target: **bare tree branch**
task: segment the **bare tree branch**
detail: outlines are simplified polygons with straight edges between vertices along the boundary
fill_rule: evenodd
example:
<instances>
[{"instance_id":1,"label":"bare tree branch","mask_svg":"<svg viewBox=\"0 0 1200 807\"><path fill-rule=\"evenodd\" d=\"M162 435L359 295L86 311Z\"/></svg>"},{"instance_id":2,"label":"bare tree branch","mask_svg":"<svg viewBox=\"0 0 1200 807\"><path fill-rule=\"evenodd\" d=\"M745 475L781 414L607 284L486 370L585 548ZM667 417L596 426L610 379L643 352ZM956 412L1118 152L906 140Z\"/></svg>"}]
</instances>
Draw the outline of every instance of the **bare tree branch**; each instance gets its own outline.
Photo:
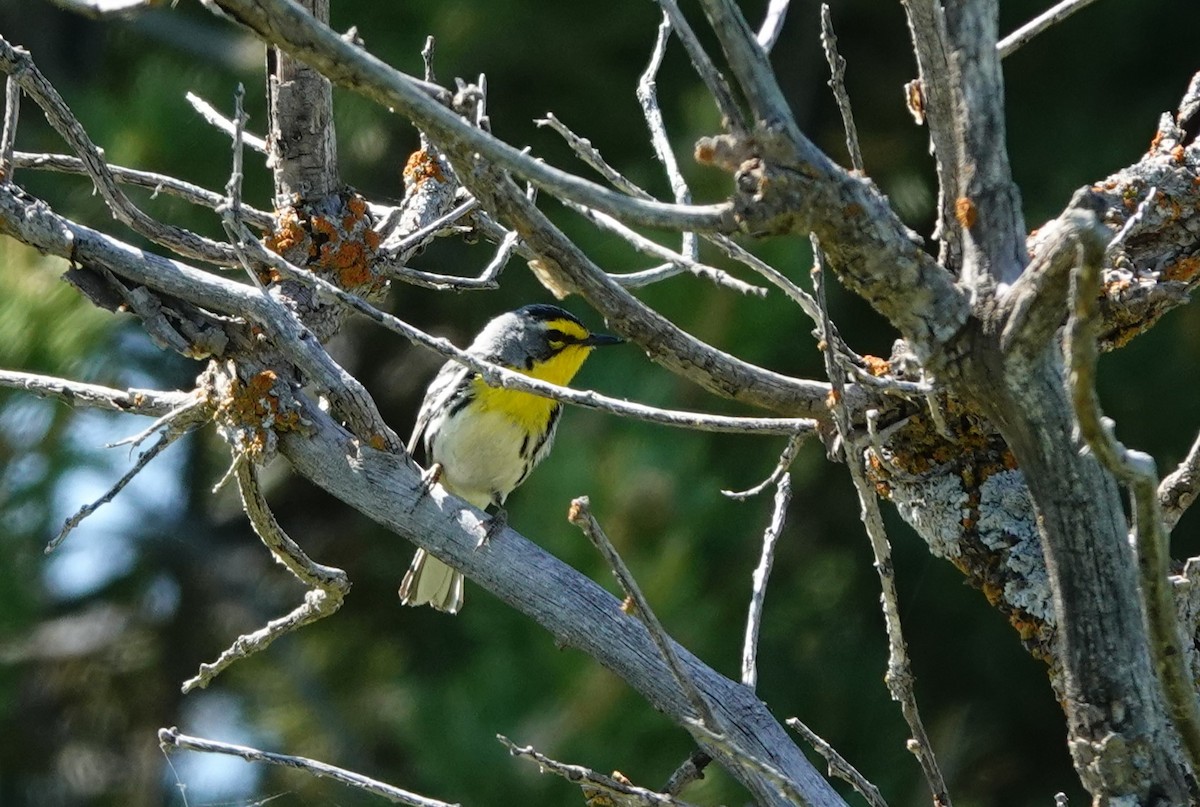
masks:
<instances>
[{"instance_id":1,"label":"bare tree branch","mask_svg":"<svg viewBox=\"0 0 1200 807\"><path fill-rule=\"evenodd\" d=\"M1006 58L1033 38L1055 24L1059 23L1075 12L1091 4L1095 0L1061 0L1061 1L1002 39L997 44L997 49L1001 58Z\"/></svg>"},{"instance_id":2,"label":"bare tree branch","mask_svg":"<svg viewBox=\"0 0 1200 807\"><path fill-rule=\"evenodd\" d=\"M234 122L223 115L214 107L202 98L189 91L185 96L186 100L201 117L212 126L232 137L235 130ZM267 154L267 146L264 138L243 131L242 137L246 146L262 154Z\"/></svg>"},{"instance_id":3,"label":"bare tree branch","mask_svg":"<svg viewBox=\"0 0 1200 807\"><path fill-rule=\"evenodd\" d=\"M367 777L363 775L308 758L263 751L251 747L220 742L183 734L176 727L159 729L158 736L160 745L165 753L182 750L238 756L249 762L256 761L298 769L319 778L328 778L348 786L408 807L460 807L403 790Z\"/></svg>"},{"instance_id":4,"label":"bare tree branch","mask_svg":"<svg viewBox=\"0 0 1200 807\"><path fill-rule=\"evenodd\" d=\"M630 683L656 707L683 726L695 710L673 678L644 625L621 611L620 603L592 581L574 571L507 527L479 546L485 516L434 487L430 492L417 471L393 455L377 451L354 439L319 410L305 410L313 427L310 433L288 432L280 435L280 447L298 472L403 538L425 548L546 628L560 645L579 647ZM738 745L785 774L805 795L805 802L816 807L844 804L807 761L761 704L740 684L721 677L678 645L673 650L688 675L705 694L713 711L720 714L724 730ZM779 807L792 803L779 796L776 783L745 767L720 746L708 749L720 764L744 782L764 804Z\"/></svg>"},{"instance_id":5,"label":"bare tree branch","mask_svg":"<svg viewBox=\"0 0 1200 807\"><path fill-rule=\"evenodd\" d=\"M763 50L769 53L777 42L782 30L790 4L790 0L770 0L764 19L756 38L758 43Z\"/></svg>"},{"instance_id":6,"label":"bare tree branch","mask_svg":"<svg viewBox=\"0 0 1200 807\"><path fill-rule=\"evenodd\" d=\"M837 38L834 32L829 4L823 3L821 7L821 42L832 74L828 84L832 90L842 118L846 139L846 143L852 166L858 172L864 172L864 164L849 97L844 84L845 60L837 51Z\"/></svg>"},{"instance_id":7,"label":"bare tree branch","mask_svg":"<svg viewBox=\"0 0 1200 807\"><path fill-rule=\"evenodd\" d=\"M791 499L790 474L784 473L778 480L771 521L763 535L763 544L759 562L753 574L752 595L748 613L742 655L742 681L753 690L757 686L757 651L767 584L774 560L775 548L782 532L786 516L786 511Z\"/></svg>"},{"instance_id":8,"label":"bare tree branch","mask_svg":"<svg viewBox=\"0 0 1200 807\"><path fill-rule=\"evenodd\" d=\"M302 604L285 616L271 621L259 630L241 636L212 663L201 664L199 674L183 683L182 690L185 694L197 688L204 688L234 662L266 649L278 638L331 615L339 610L350 587L349 579L343 570L313 562L279 525L262 493L253 460L244 455L234 458L235 472L244 509L254 530L278 563L282 565L300 582L308 588Z\"/></svg>"},{"instance_id":9,"label":"bare tree branch","mask_svg":"<svg viewBox=\"0 0 1200 807\"><path fill-rule=\"evenodd\" d=\"M81 158L98 191L118 219L138 233L187 257L230 266L237 261L230 247L203 237L184 229L160 223L140 210L121 190L102 156L52 84L39 71L27 52L13 46L0 37L0 70L12 77L21 88L43 111L48 121Z\"/></svg>"},{"instance_id":10,"label":"bare tree branch","mask_svg":"<svg viewBox=\"0 0 1200 807\"><path fill-rule=\"evenodd\" d=\"M959 166L956 156L956 129L963 124L954 102L955 80L952 75L945 16L942 4L933 0L902 0L906 15L919 71L918 78L906 87L909 107L919 125L927 121L930 138L930 150L934 157L938 184L938 213L933 238L939 242L939 263L956 272L962 264L962 233L956 222L954 212L959 180Z\"/></svg>"},{"instance_id":11,"label":"bare tree branch","mask_svg":"<svg viewBox=\"0 0 1200 807\"><path fill-rule=\"evenodd\" d=\"M1200 492L1200 435L1198 435L1184 459L1176 469L1162 480L1158 490L1158 498L1163 512L1164 526L1169 531L1173 530L1183 514L1196 500Z\"/></svg>"},{"instance_id":12,"label":"bare tree branch","mask_svg":"<svg viewBox=\"0 0 1200 807\"><path fill-rule=\"evenodd\" d=\"M548 771L578 785L582 790L585 800L590 804L602 804L614 807L692 807L688 803L675 798L670 793L666 795L635 786L619 775L605 776L585 767L558 762L537 751L531 746L518 746L502 734L496 737L506 747L513 756L527 758L535 762L543 772Z\"/></svg>"},{"instance_id":13,"label":"bare tree branch","mask_svg":"<svg viewBox=\"0 0 1200 807\"><path fill-rule=\"evenodd\" d=\"M100 408L121 412L154 416L162 416L176 411L196 398L196 392L164 391L132 388L123 390L43 375L0 369L0 387L23 390L44 398L53 397L71 406L84 406Z\"/></svg>"},{"instance_id":14,"label":"bare tree branch","mask_svg":"<svg viewBox=\"0 0 1200 807\"><path fill-rule=\"evenodd\" d=\"M968 3L951 3L944 8L952 85L951 92L958 118L955 134L955 158L958 165L957 184L952 188L955 219L962 230L963 262L960 277L970 288L979 288L992 284L1011 284L1026 266L1025 230L1019 193L1012 179L1006 146L1003 78L996 44L998 21L998 0L980 0Z\"/></svg>"},{"instance_id":15,"label":"bare tree branch","mask_svg":"<svg viewBox=\"0 0 1200 807\"><path fill-rule=\"evenodd\" d=\"M83 506L66 520L59 532L45 545L44 552L48 555L58 548L68 535L88 517L105 504L110 503L149 463L178 438L181 434L168 431L161 435L157 441L147 449L140 453L133 467L127 472L102 495L92 502Z\"/></svg>"},{"instance_id":16,"label":"bare tree branch","mask_svg":"<svg viewBox=\"0 0 1200 807\"><path fill-rule=\"evenodd\" d=\"M16 79L13 75L9 75L5 82L5 103L3 121L3 127L0 131L0 181L11 182L14 168L14 148L20 109L20 88Z\"/></svg>"},{"instance_id":17,"label":"bare tree branch","mask_svg":"<svg viewBox=\"0 0 1200 807\"><path fill-rule=\"evenodd\" d=\"M912 735L907 747L916 757L926 778L935 807L951 807L951 801L945 781L925 729L916 701L914 679L901 624L899 603L890 546L874 490L867 480L862 467L865 458L862 446L852 433L850 419L841 393L845 378L834 356L835 344L827 337L824 352L827 371L834 389L833 400L834 421L841 444L841 450L851 475L861 508L860 516L868 535L881 588L881 600L889 647L888 667L885 679L893 700L897 701ZM813 278L823 316L825 334L833 333L825 300L822 280L824 272L823 253L818 239L813 236L814 259Z\"/></svg>"},{"instance_id":18,"label":"bare tree branch","mask_svg":"<svg viewBox=\"0 0 1200 807\"><path fill-rule=\"evenodd\" d=\"M460 116L433 99L413 78L400 73L314 20L289 0L213 0L218 5L288 53L307 62L333 81L356 89L386 107L413 120L445 150L453 148L475 153L552 194L610 214L629 224L672 229L705 231L733 229L728 204L685 206L640 200L619 194L538 161L463 120Z\"/></svg>"},{"instance_id":19,"label":"bare tree branch","mask_svg":"<svg viewBox=\"0 0 1200 807\"><path fill-rule=\"evenodd\" d=\"M649 605L628 568L624 563L590 510L589 497L583 496L572 500L568 513L568 520L582 531L608 564L630 603L630 609L635 617L644 624L676 682L690 702L698 722L716 732L720 732L720 727L708 700L685 669L673 648L671 639Z\"/></svg>"},{"instance_id":20,"label":"bare tree branch","mask_svg":"<svg viewBox=\"0 0 1200 807\"><path fill-rule=\"evenodd\" d=\"M161 174L122 167L109 163L108 167L117 182L173 195L194 204L215 210L224 202L224 198L219 194L183 180ZM88 171L83 160L69 155L16 152L13 156L14 164L18 167L87 175ZM274 224L274 218L270 213L242 204L242 215L247 222L262 230L269 230Z\"/></svg>"},{"instance_id":21,"label":"bare tree branch","mask_svg":"<svg viewBox=\"0 0 1200 807\"><path fill-rule=\"evenodd\" d=\"M708 89L722 116L723 124L734 132L745 133L746 125L742 113L725 78L704 49L691 26L680 10L675 0L658 0L658 3L687 53L695 70Z\"/></svg>"},{"instance_id":22,"label":"bare tree branch","mask_svg":"<svg viewBox=\"0 0 1200 807\"><path fill-rule=\"evenodd\" d=\"M828 743L797 718L787 718L786 724L801 735L826 762L829 774L849 783L873 807L887 807L887 804L877 787L868 780Z\"/></svg>"},{"instance_id":23,"label":"bare tree branch","mask_svg":"<svg viewBox=\"0 0 1200 807\"><path fill-rule=\"evenodd\" d=\"M1129 488L1134 518L1134 538L1140 575L1140 586L1150 633L1150 646L1158 677L1172 722L1182 741L1192 771L1200 770L1200 707L1193 678L1187 667L1177 612L1169 580L1168 536L1158 496L1159 484L1154 459L1147 454L1125 448L1113 435L1113 423L1102 416L1095 389L1097 301L1103 252L1083 243L1078 250L1077 266L1072 279L1072 306L1066 341L1070 372L1070 393L1080 436L1108 469Z\"/></svg>"},{"instance_id":24,"label":"bare tree branch","mask_svg":"<svg viewBox=\"0 0 1200 807\"><path fill-rule=\"evenodd\" d=\"M657 96L657 75L664 57L669 36L672 29L669 12L664 10L664 17L658 28L655 46L650 60L637 85L636 94L649 130L651 141L656 157L664 166L676 203L692 204L691 193L681 173L668 137ZM696 234L686 230L682 235L681 252L690 260L697 261L699 256Z\"/></svg>"}]
</instances>

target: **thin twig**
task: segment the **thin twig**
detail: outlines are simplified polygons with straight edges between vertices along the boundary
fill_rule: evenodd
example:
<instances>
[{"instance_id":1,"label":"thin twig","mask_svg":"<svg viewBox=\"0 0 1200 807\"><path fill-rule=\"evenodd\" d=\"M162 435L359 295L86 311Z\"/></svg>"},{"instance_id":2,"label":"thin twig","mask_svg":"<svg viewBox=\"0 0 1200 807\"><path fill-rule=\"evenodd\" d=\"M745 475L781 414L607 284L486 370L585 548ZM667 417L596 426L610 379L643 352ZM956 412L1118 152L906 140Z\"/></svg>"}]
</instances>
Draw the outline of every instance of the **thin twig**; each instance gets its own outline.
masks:
<instances>
[{"instance_id":1,"label":"thin twig","mask_svg":"<svg viewBox=\"0 0 1200 807\"><path fill-rule=\"evenodd\" d=\"M73 12L92 18L115 17L126 16L149 7L153 0L50 0L56 5Z\"/></svg>"},{"instance_id":2,"label":"thin twig","mask_svg":"<svg viewBox=\"0 0 1200 807\"><path fill-rule=\"evenodd\" d=\"M207 122L216 128L232 137L235 130L235 123L223 115L214 107L202 98L189 91L185 94L186 99L196 112ZM241 136L246 146L262 154L267 154L267 146L264 138L244 131Z\"/></svg>"},{"instance_id":3,"label":"thin twig","mask_svg":"<svg viewBox=\"0 0 1200 807\"><path fill-rule=\"evenodd\" d=\"M793 463L804 440L807 435L794 435L786 444L772 473L760 483L750 488L740 491L722 489L721 493L725 496L739 501L748 499L761 493L767 488L778 483L786 473Z\"/></svg>"},{"instance_id":4,"label":"thin twig","mask_svg":"<svg viewBox=\"0 0 1200 807\"><path fill-rule=\"evenodd\" d=\"M234 458L234 470L245 511L255 532L280 564L309 589L302 604L283 617L271 621L258 630L241 636L212 663L201 664L198 674L183 684L182 690L185 694L196 688L204 688L218 675L236 661L263 650L280 637L333 614L340 608L351 585L344 570L319 564L311 560L279 525L263 496L253 462L243 455Z\"/></svg>"},{"instance_id":5,"label":"thin twig","mask_svg":"<svg viewBox=\"0 0 1200 807\"><path fill-rule=\"evenodd\" d=\"M690 204L692 200L691 192L680 170L668 137L658 100L656 79L664 57L671 30L671 24L668 14L664 11L663 18L659 26L654 49L649 63L639 80L636 91L651 138L652 146L658 159L663 164L677 204ZM682 235L681 253L694 262L698 260L698 244L695 232L685 231Z\"/></svg>"},{"instance_id":6,"label":"thin twig","mask_svg":"<svg viewBox=\"0 0 1200 807\"><path fill-rule=\"evenodd\" d=\"M704 779L704 771L712 761L712 756L702 749L697 748L693 750L680 766L676 769L668 779L661 791L668 795L677 797L688 784Z\"/></svg>"},{"instance_id":7,"label":"thin twig","mask_svg":"<svg viewBox=\"0 0 1200 807\"><path fill-rule=\"evenodd\" d=\"M878 788L867 779L828 743L797 718L793 717L785 721L787 725L801 735L827 763L829 775L838 777L850 784L872 807L888 807Z\"/></svg>"},{"instance_id":8,"label":"thin twig","mask_svg":"<svg viewBox=\"0 0 1200 807\"><path fill-rule=\"evenodd\" d=\"M844 458L849 469L860 503L862 521L866 529L874 557L874 565L880 581L882 606L889 646L889 660L885 680L892 698L898 702L912 735L907 747L917 758L930 789L935 807L952 807L945 781L932 748L916 703L913 675L902 630L891 550L875 493L865 476L861 465L862 455L858 442L852 435L849 415L844 398L845 379L844 372L834 357L835 346L830 339L825 339L825 363L833 389L833 413ZM817 240L813 235L814 262L813 279L816 296L822 312L825 334L833 332L824 295L824 255Z\"/></svg>"},{"instance_id":9,"label":"thin twig","mask_svg":"<svg viewBox=\"0 0 1200 807\"><path fill-rule=\"evenodd\" d=\"M58 534L48 542L43 552L51 554L79 524L103 505L110 502L159 454L182 434L168 431L162 434L156 442L140 454L133 467L100 497L94 501L81 507L76 513L67 519Z\"/></svg>"},{"instance_id":10,"label":"thin twig","mask_svg":"<svg viewBox=\"0 0 1200 807\"><path fill-rule=\"evenodd\" d=\"M445 214L437 218L423 227L407 235L393 245L387 245L385 249L386 256L390 258L406 253L414 247L439 232L445 229L478 207L478 200L472 198L463 202ZM401 276L398 270L396 276Z\"/></svg>"},{"instance_id":11,"label":"thin twig","mask_svg":"<svg viewBox=\"0 0 1200 807\"><path fill-rule=\"evenodd\" d=\"M0 387L22 390L44 398L56 398L71 406L83 406L107 409L120 412L154 416L160 416L172 413L197 397L197 392L165 391L132 388L123 390L43 375L0 369Z\"/></svg>"},{"instance_id":12,"label":"thin twig","mask_svg":"<svg viewBox=\"0 0 1200 807\"><path fill-rule=\"evenodd\" d=\"M389 800L408 807L460 807L460 805L447 803L419 795L370 778L358 773L330 765L313 759L264 751L246 746L220 742L182 734L176 727L159 729L158 740L164 753L182 750L222 754L240 757L249 762L263 762L301 770L318 778L327 778L348 786Z\"/></svg>"},{"instance_id":13,"label":"thin twig","mask_svg":"<svg viewBox=\"0 0 1200 807\"><path fill-rule=\"evenodd\" d=\"M1159 486L1157 495L1163 511L1164 526L1169 531L1173 530L1184 513L1196 500L1200 492L1200 435L1198 435L1185 458L1175 470L1164 478Z\"/></svg>"},{"instance_id":14,"label":"thin twig","mask_svg":"<svg viewBox=\"0 0 1200 807\"><path fill-rule=\"evenodd\" d=\"M14 170L14 148L20 109L20 88L15 77L11 75L6 78L5 85L5 107L2 130L0 130L0 182L12 182Z\"/></svg>"},{"instance_id":15,"label":"thin twig","mask_svg":"<svg viewBox=\"0 0 1200 807\"><path fill-rule=\"evenodd\" d=\"M585 800L590 804L602 804L614 807L691 807L688 803L675 798L670 794L659 793L630 784L624 777L606 776L586 767L559 762L537 751L530 744L521 748L504 735L497 735L497 739L506 747L513 756L527 758L535 762L543 772L549 771L579 786L583 792Z\"/></svg>"},{"instance_id":16,"label":"thin twig","mask_svg":"<svg viewBox=\"0 0 1200 807\"><path fill-rule=\"evenodd\" d=\"M1154 459L1148 454L1124 447L1113 434L1113 423L1102 415L1095 387L1095 372L1098 353L1096 331L1103 251L1082 240L1078 249L1077 266L1071 277L1071 308L1066 340L1070 393L1079 435L1104 466L1129 489L1133 516L1133 543L1136 548L1140 583L1153 660L1166 705L1192 770L1200 770L1200 709L1193 680L1187 665L1181 630L1169 580L1168 534L1158 493L1159 485Z\"/></svg>"},{"instance_id":17,"label":"thin twig","mask_svg":"<svg viewBox=\"0 0 1200 807\"><path fill-rule=\"evenodd\" d=\"M820 316L815 302L810 295L783 274L725 235L701 232L700 237L718 247L723 253L753 269L782 291L816 323L820 323ZM548 125L561 135L580 159L596 170L615 187L623 192L641 199L652 200L653 196L621 174L607 162L589 140L578 135L551 114L535 122L540 125ZM627 288L641 287L675 275L680 271L675 264L626 274L608 274L612 279Z\"/></svg>"},{"instance_id":18,"label":"thin twig","mask_svg":"<svg viewBox=\"0 0 1200 807\"><path fill-rule=\"evenodd\" d=\"M771 520L763 535L763 544L759 562L753 574L752 583L752 595L747 618L742 657L742 682L752 689L757 687L757 654L767 583L774 562L775 550L785 522L787 508L791 498L790 474L784 473L778 481Z\"/></svg>"},{"instance_id":19,"label":"thin twig","mask_svg":"<svg viewBox=\"0 0 1200 807\"><path fill-rule=\"evenodd\" d=\"M155 195L160 192L175 196L194 204L215 210L226 201L222 195L185 181L166 175L109 164L109 168L117 182L151 190ZM84 175L89 173L82 159L69 155L42 153L15 152L13 161L17 167ZM242 209L244 220L261 230L270 230L274 225L274 217L269 213L243 204Z\"/></svg>"},{"instance_id":20,"label":"thin twig","mask_svg":"<svg viewBox=\"0 0 1200 807\"><path fill-rule=\"evenodd\" d=\"M549 126L563 138L575 154L586 164L594 169L617 189L631 196L651 201L653 196L624 176L606 161L589 140L577 134L550 112L543 118L533 120L538 127Z\"/></svg>"},{"instance_id":21,"label":"thin twig","mask_svg":"<svg viewBox=\"0 0 1200 807\"><path fill-rule=\"evenodd\" d=\"M636 618L643 623L676 682L691 704L700 724L715 732L720 732L715 715L706 697L698 688L680 661L670 638L648 603L628 568L591 512L589 497L583 496L572 500L568 513L568 521L580 529L600 553L613 572L621 588L632 604Z\"/></svg>"},{"instance_id":22,"label":"thin twig","mask_svg":"<svg viewBox=\"0 0 1200 807\"><path fill-rule=\"evenodd\" d=\"M843 123L847 147L853 168L860 173L864 171L864 164L855 123L848 94L844 82L846 60L837 52L837 38L834 32L829 4L823 3L821 7L821 41L831 73L831 77L828 83L836 100Z\"/></svg>"},{"instance_id":23,"label":"thin twig","mask_svg":"<svg viewBox=\"0 0 1200 807\"><path fill-rule=\"evenodd\" d=\"M918 62L919 78L906 86L909 108L918 124L928 123L931 151L934 157L938 188L937 218L932 238L940 242L938 262L954 270L960 265L962 249L961 228L956 226L953 209L959 183L955 141L957 128L967 125L960 119L963 113L953 100L956 82L950 62L950 50L943 4L935 0L904 0L903 4L911 34L914 53Z\"/></svg>"},{"instance_id":24,"label":"thin twig","mask_svg":"<svg viewBox=\"0 0 1200 807\"><path fill-rule=\"evenodd\" d=\"M755 771L770 781L779 794L786 799L788 804L805 805L810 803L799 785L771 763L734 745L728 736L719 734L694 721L685 721L690 723L693 731L708 742L734 756L738 763Z\"/></svg>"},{"instance_id":25,"label":"thin twig","mask_svg":"<svg viewBox=\"0 0 1200 807\"><path fill-rule=\"evenodd\" d=\"M708 89L722 116L724 124L735 134L744 134L747 130L745 120L729 85L724 77L711 60L692 28L674 0L658 0L659 5L665 13L690 59L697 73Z\"/></svg>"},{"instance_id":26,"label":"thin twig","mask_svg":"<svg viewBox=\"0 0 1200 807\"><path fill-rule=\"evenodd\" d=\"M434 36L430 35L426 37L425 44L421 52L424 68L424 78L426 82L432 83L436 83L436 78L433 67L433 62L436 46L436 41Z\"/></svg>"},{"instance_id":27,"label":"thin twig","mask_svg":"<svg viewBox=\"0 0 1200 807\"><path fill-rule=\"evenodd\" d=\"M640 252L667 261L670 266L686 271L724 287L746 295L765 296L767 290L740 280L717 268L698 262L684 254L678 253L643 236L607 214L565 201L564 204L600 227L619 236ZM618 282L631 276L615 274L610 276Z\"/></svg>"},{"instance_id":28,"label":"thin twig","mask_svg":"<svg viewBox=\"0 0 1200 807\"><path fill-rule=\"evenodd\" d=\"M159 222L136 206L118 185L105 159L55 88L38 69L28 53L13 47L0 36L0 69L15 79L25 94L41 108L48 122L82 159L96 188L116 218L139 234L184 256L222 265L236 265L236 258L230 246L204 237L185 229Z\"/></svg>"},{"instance_id":29,"label":"thin twig","mask_svg":"<svg viewBox=\"0 0 1200 807\"><path fill-rule=\"evenodd\" d=\"M233 120L232 145L232 165L230 177L226 185L227 202L221 210L226 231L234 242L238 241L235 234L238 225L242 220L242 187L244 176L243 163L245 135L245 127L248 117L244 110L245 87L239 81L235 93L235 114ZM251 270L250 274L253 280L258 281L257 274Z\"/></svg>"},{"instance_id":30,"label":"thin twig","mask_svg":"<svg viewBox=\"0 0 1200 807\"><path fill-rule=\"evenodd\" d=\"M264 250L255 242L244 243L247 249L261 251L255 256L284 276L316 287L352 309L368 317L385 328L437 353L467 366L479 374L488 385L528 392L584 407L666 425L705 431L791 435L816 430L816 421L802 418L743 418L668 410L613 398L591 391L579 391L535 379L521 373L481 359L457 348L446 340L434 337L394 316L376 308L361 298L343 290L323 279L290 264L279 256Z\"/></svg>"},{"instance_id":31,"label":"thin twig","mask_svg":"<svg viewBox=\"0 0 1200 807\"><path fill-rule=\"evenodd\" d=\"M153 433L163 427L179 429L188 424L197 425L202 422L207 422L212 416L211 406L202 393L197 392L188 396L175 408L159 417L144 429L128 437L120 439L106 445L106 448L113 448L125 445L138 446Z\"/></svg>"},{"instance_id":32,"label":"thin twig","mask_svg":"<svg viewBox=\"0 0 1200 807\"><path fill-rule=\"evenodd\" d=\"M768 53L773 49L782 31L791 0L770 0L763 22L758 32L756 40L761 48Z\"/></svg>"},{"instance_id":33,"label":"thin twig","mask_svg":"<svg viewBox=\"0 0 1200 807\"><path fill-rule=\"evenodd\" d=\"M1075 12L1091 4L1094 0L1063 0L1040 15L997 42L997 48L1002 59L1010 55L1040 33L1057 23L1062 21Z\"/></svg>"}]
</instances>

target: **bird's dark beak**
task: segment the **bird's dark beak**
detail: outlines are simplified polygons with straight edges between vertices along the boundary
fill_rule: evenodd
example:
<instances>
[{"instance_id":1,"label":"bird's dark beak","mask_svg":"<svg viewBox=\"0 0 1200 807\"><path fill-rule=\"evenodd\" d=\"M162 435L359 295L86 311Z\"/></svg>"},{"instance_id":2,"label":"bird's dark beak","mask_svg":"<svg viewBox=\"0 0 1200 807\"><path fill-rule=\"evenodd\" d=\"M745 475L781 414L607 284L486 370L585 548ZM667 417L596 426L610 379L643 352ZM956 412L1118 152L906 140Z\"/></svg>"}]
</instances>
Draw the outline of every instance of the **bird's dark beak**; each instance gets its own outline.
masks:
<instances>
[{"instance_id":1,"label":"bird's dark beak","mask_svg":"<svg viewBox=\"0 0 1200 807\"><path fill-rule=\"evenodd\" d=\"M600 346L620 344L625 341L621 338L616 336L604 334L591 334L581 342L582 345L590 347L596 347Z\"/></svg>"}]
</instances>

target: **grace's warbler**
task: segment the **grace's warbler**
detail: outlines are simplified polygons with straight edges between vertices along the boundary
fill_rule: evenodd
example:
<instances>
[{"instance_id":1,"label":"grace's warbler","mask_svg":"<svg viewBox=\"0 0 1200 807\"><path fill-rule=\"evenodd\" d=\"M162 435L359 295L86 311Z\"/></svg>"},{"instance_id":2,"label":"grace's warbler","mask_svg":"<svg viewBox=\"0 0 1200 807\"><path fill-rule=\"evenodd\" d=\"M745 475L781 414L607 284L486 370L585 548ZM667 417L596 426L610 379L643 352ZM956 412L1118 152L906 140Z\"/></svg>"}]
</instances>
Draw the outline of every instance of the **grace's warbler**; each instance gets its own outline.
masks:
<instances>
[{"instance_id":1,"label":"grace's warbler","mask_svg":"<svg viewBox=\"0 0 1200 807\"><path fill-rule=\"evenodd\" d=\"M550 398L487 385L477 373L452 360L444 364L427 389L407 450L412 454L421 438L429 468L439 467L438 480L450 492L481 509L500 505L550 451L561 413L561 403ZM618 337L590 333L576 317L557 306L536 304L497 316L483 328L466 352L544 381L564 385L572 379L594 347L622 342ZM402 603L428 606L455 614L463 604L463 575L419 548L399 589Z\"/></svg>"}]
</instances>

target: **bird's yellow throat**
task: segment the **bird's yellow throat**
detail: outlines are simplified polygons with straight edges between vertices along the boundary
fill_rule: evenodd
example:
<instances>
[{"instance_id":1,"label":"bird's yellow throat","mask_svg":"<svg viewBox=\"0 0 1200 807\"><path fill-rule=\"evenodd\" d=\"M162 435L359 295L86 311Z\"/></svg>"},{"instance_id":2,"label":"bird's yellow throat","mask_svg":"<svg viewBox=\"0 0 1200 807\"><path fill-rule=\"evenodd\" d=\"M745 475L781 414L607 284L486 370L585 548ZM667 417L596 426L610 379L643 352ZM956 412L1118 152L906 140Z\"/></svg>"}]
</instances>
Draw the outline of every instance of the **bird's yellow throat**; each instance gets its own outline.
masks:
<instances>
[{"instance_id":1,"label":"bird's yellow throat","mask_svg":"<svg viewBox=\"0 0 1200 807\"><path fill-rule=\"evenodd\" d=\"M481 378L477 377L473 380L477 405L481 411L500 411L528 430L536 432L544 429L557 402L552 399L524 392L488 386ZM566 385L574 377L593 348L589 346L571 344L565 347L546 361L536 364L531 370L517 369L528 376L558 385Z\"/></svg>"}]
</instances>

